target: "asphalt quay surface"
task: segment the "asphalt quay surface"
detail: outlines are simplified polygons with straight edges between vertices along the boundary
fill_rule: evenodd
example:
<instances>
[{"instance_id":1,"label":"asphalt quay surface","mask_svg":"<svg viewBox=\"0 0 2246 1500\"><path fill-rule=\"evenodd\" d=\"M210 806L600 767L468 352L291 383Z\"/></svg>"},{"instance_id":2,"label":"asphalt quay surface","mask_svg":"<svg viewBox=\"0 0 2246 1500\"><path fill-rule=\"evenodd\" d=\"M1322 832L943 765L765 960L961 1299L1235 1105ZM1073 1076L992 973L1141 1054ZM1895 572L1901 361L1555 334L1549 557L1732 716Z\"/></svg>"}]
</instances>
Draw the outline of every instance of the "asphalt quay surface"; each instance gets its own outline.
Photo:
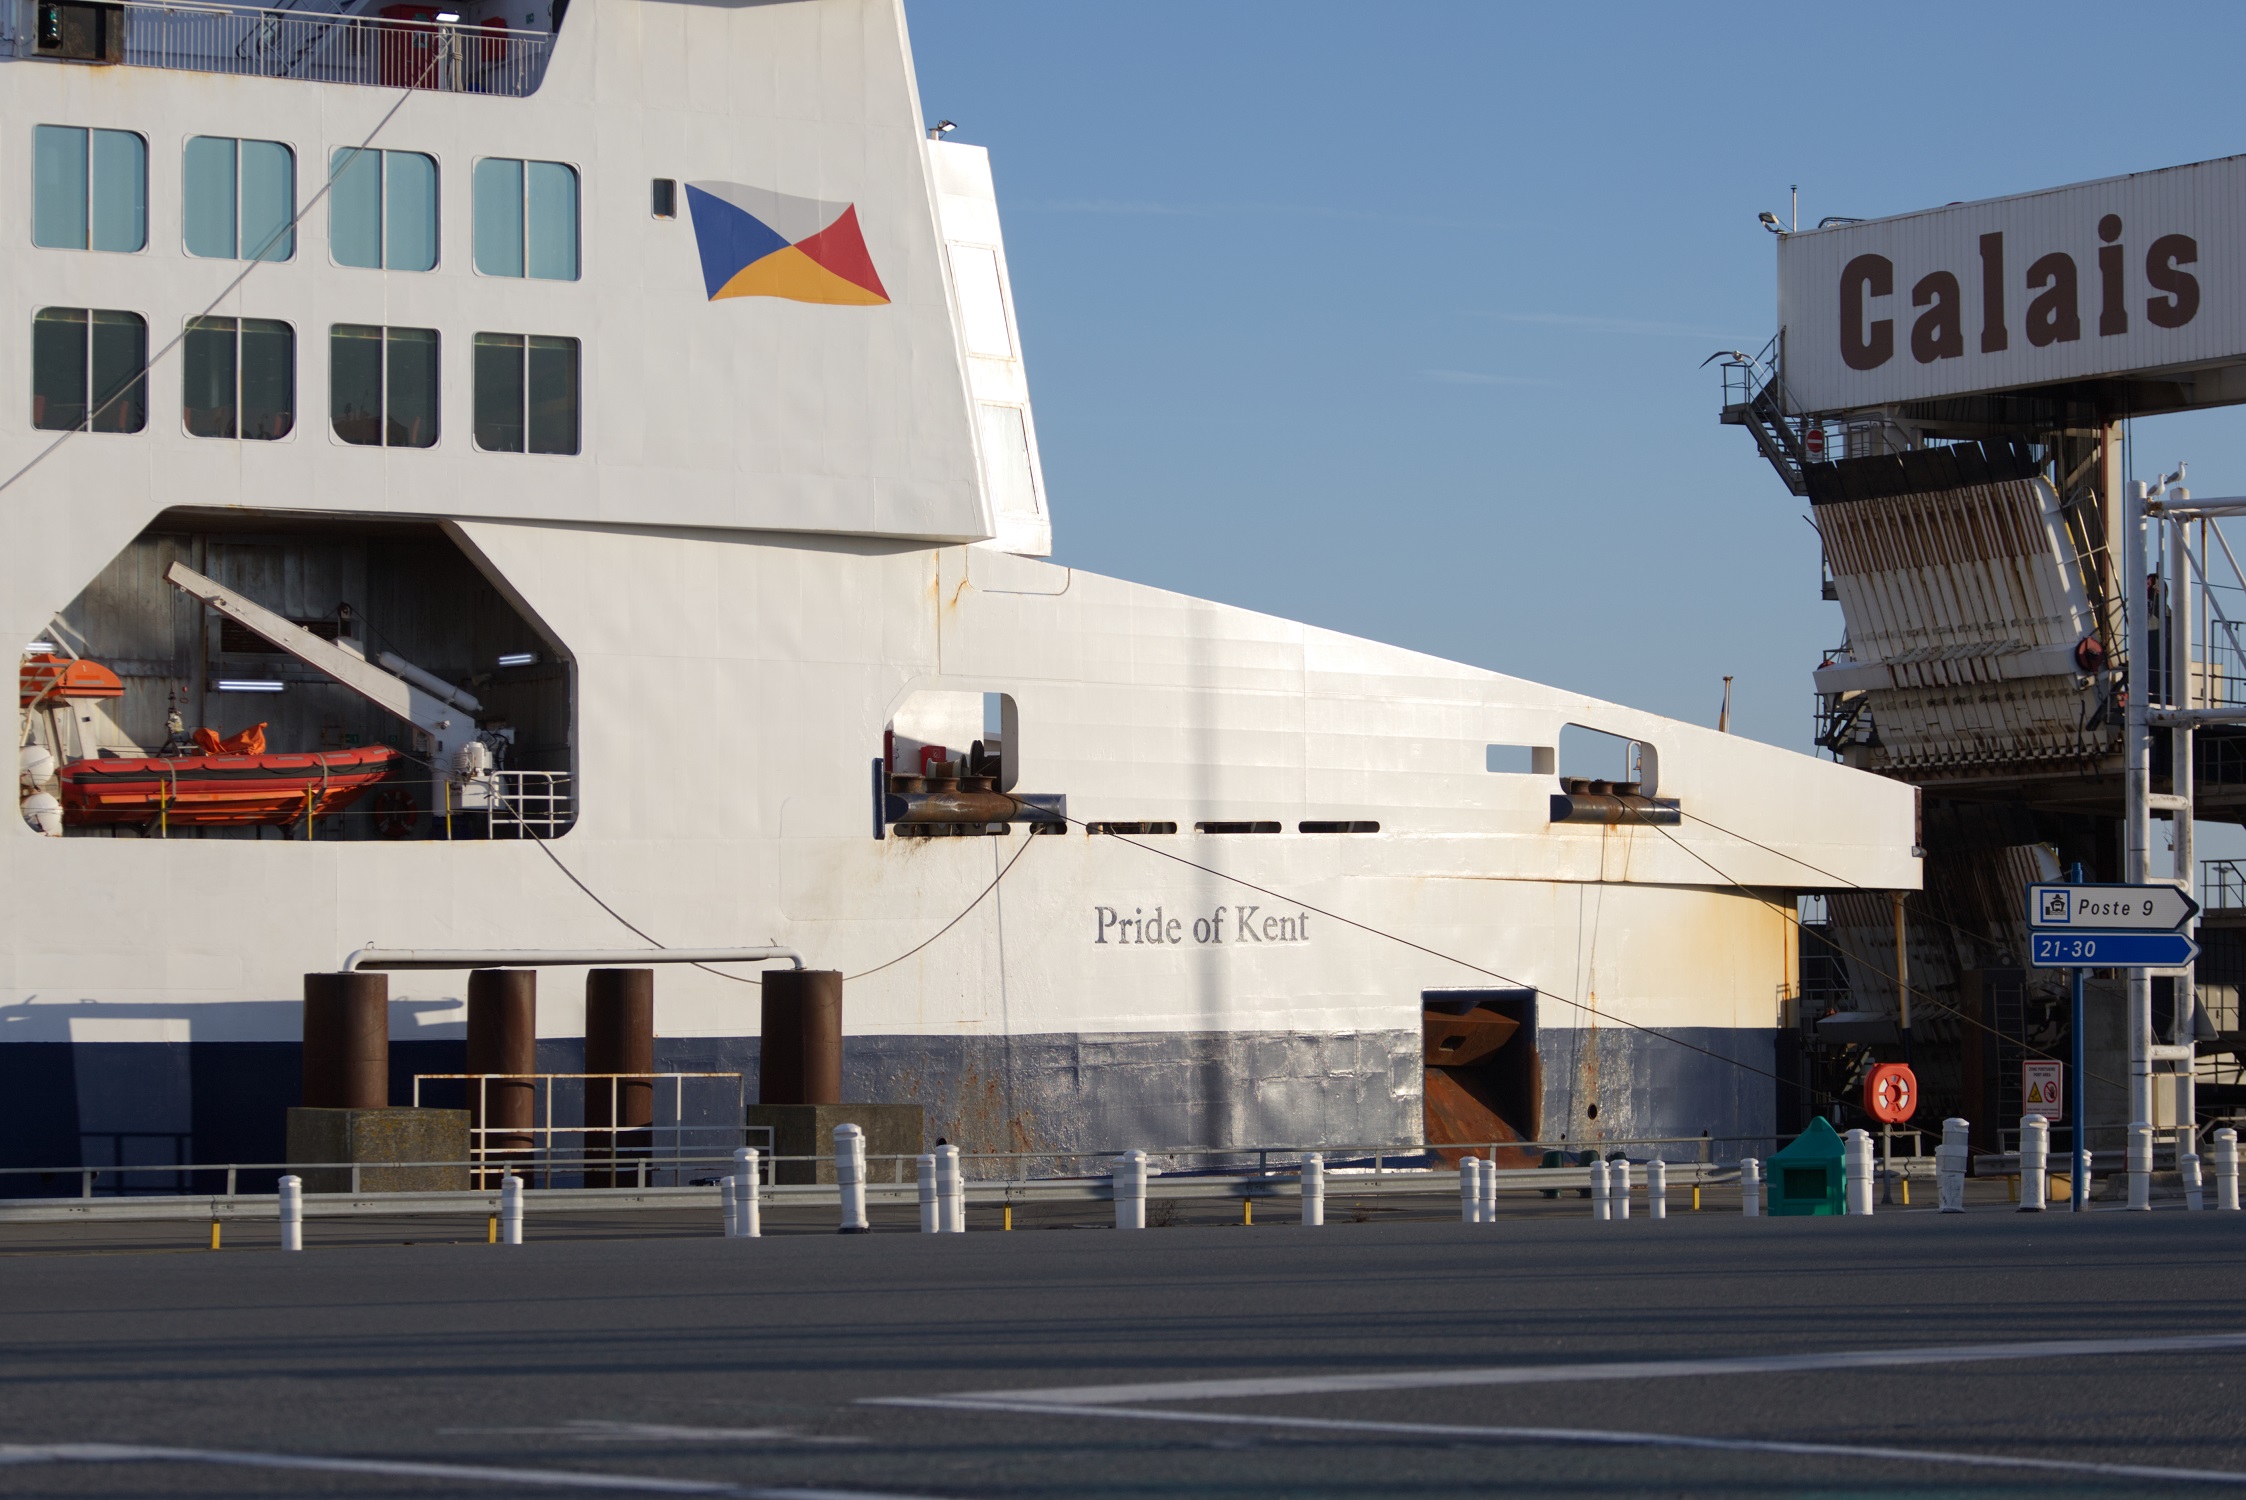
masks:
<instances>
[{"instance_id":1,"label":"asphalt quay surface","mask_svg":"<svg viewBox=\"0 0 2246 1500\"><path fill-rule=\"evenodd\" d=\"M245 1225L222 1251L87 1253L20 1246L0 1264L0 1494L81 1496L688 1494L834 1496L2132 1495L2246 1492L2246 1214L2023 1214L1992 1205L1960 1217L1890 1210L1869 1220L1752 1220L1714 1212L1608 1225L1547 1210L1488 1225L1380 1220L1004 1234L557 1237L525 1243L315 1244L291 1256Z\"/></svg>"}]
</instances>

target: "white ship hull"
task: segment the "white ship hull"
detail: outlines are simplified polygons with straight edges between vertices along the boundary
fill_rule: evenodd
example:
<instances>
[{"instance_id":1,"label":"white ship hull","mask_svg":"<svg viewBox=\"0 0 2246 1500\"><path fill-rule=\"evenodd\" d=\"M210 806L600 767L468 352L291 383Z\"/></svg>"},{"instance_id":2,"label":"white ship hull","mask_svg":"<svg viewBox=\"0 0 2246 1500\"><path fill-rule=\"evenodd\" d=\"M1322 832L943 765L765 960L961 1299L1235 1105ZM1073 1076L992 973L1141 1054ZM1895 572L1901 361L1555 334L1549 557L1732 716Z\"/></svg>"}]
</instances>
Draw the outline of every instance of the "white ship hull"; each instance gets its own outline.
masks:
<instances>
[{"instance_id":1,"label":"white ship hull","mask_svg":"<svg viewBox=\"0 0 2246 1500\"><path fill-rule=\"evenodd\" d=\"M135 660L116 733L146 748L168 698L229 731L249 708L216 690L215 622L167 599L157 564L183 547L302 558L386 521L433 527L535 639L547 672L548 766L572 787L573 820L556 839L136 835L43 837L17 819L0 828L0 1103L8 1163L274 1159L297 1085L300 981L361 949L580 948L641 943L569 876L665 946L780 944L845 975L847 1093L926 1105L930 1133L982 1149L1105 1150L1141 1145L1408 1144L1422 1139L1422 997L1431 991L1532 989L1544 1108L1522 1133L1575 1140L1771 1131L1772 1043L1796 984L1794 891L1917 886L1910 790L1816 760L1500 675L1033 560L1048 524L1031 433L1027 491L992 463L987 409L1020 383L1020 360L979 354L952 276L975 228L974 175L921 141L900 15L878 0L820 0L742 8L579 0L531 98L409 97L386 143L447 149L446 225L468 222L467 159L490 151L579 163L586 269L569 284L475 276L464 243L421 276L331 266L310 213L294 263L260 267L228 307L298 329L298 426L288 442L208 441L178 430L174 371L155 365L146 431L78 434L6 490L16 543L0 559L0 613L20 635ZM135 256L0 248L12 328L51 304L143 309L158 344L241 267L180 255L163 223L178 138L203 133L290 139L308 197L330 147L364 138L397 90L21 60L2 65L0 193L20 196L35 124L121 124L151 137L150 248ZM445 329L448 433L467 431L467 334L491 326L584 340L583 452L567 457L346 446L326 430L324 330L348 321ZM706 297L686 227L645 215L655 178L736 178L857 204L890 304L865 308ZM909 720L989 694L1012 700L1015 791L1066 798L1066 833L920 839L881 829L874 775ZM657 978L658 1065L756 1072L756 973L667 966ZM1552 753L1571 724L1639 743L1647 788L1683 809L1675 827L1554 823ZM459 1070L464 974L392 976L393 1076ZM580 976L559 968L541 976L540 1066L569 1072L583 1054ZM0 356L0 465L13 474L57 437L25 427L27 357ZM818 57L824 101L730 88L712 62ZM211 576L311 616L335 609L303 569L228 577ZM295 681L258 715L317 734L332 688ZM1491 771L1490 746L1541 750L1523 769ZM1177 833L1088 834L1088 824L1175 824ZM1204 823L1277 823L1277 833L1195 832Z\"/></svg>"}]
</instances>

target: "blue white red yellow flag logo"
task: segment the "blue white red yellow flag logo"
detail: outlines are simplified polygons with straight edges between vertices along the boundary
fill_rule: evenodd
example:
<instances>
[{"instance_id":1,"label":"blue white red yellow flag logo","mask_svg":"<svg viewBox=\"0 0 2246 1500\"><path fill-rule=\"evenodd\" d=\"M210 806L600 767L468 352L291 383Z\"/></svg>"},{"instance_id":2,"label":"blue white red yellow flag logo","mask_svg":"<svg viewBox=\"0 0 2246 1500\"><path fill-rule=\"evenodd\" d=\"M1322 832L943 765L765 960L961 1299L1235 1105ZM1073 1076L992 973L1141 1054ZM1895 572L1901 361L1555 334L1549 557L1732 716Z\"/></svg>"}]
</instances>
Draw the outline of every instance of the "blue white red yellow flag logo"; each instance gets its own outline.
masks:
<instances>
[{"instance_id":1,"label":"blue white red yellow flag logo","mask_svg":"<svg viewBox=\"0 0 2246 1500\"><path fill-rule=\"evenodd\" d=\"M890 301L866 247L853 204L828 203L734 183L688 182L686 190L709 300L763 295L813 303L872 306Z\"/></svg>"}]
</instances>

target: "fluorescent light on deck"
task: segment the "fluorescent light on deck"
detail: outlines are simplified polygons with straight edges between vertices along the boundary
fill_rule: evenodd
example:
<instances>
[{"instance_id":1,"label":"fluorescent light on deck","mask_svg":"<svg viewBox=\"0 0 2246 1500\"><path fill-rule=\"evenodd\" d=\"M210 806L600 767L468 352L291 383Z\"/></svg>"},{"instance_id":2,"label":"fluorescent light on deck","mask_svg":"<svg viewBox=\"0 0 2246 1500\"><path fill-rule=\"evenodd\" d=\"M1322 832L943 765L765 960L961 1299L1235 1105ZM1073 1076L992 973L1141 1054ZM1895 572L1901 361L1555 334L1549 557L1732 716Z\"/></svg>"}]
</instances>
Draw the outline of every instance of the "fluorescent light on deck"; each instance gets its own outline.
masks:
<instances>
[{"instance_id":1,"label":"fluorescent light on deck","mask_svg":"<svg viewBox=\"0 0 2246 1500\"><path fill-rule=\"evenodd\" d=\"M285 684L281 681L266 679L219 679L216 684L217 690L221 692L276 693L284 690Z\"/></svg>"},{"instance_id":2,"label":"fluorescent light on deck","mask_svg":"<svg viewBox=\"0 0 2246 1500\"><path fill-rule=\"evenodd\" d=\"M501 667L517 667L535 664L537 660L536 653L530 652L501 654L497 659L497 665Z\"/></svg>"}]
</instances>

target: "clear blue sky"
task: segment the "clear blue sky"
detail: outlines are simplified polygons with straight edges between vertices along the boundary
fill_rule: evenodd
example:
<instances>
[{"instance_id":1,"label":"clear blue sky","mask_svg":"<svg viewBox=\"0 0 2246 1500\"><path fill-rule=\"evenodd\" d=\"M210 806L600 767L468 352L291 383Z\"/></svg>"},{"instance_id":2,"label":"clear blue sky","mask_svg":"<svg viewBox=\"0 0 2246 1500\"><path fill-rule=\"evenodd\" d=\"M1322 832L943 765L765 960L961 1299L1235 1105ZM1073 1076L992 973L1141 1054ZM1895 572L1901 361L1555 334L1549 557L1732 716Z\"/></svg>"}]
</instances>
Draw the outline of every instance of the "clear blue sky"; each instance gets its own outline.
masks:
<instances>
[{"instance_id":1,"label":"clear blue sky","mask_svg":"<svg viewBox=\"0 0 2246 1500\"><path fill-rule=\"evenodd\" d=\"M1734 729L1801 749L1811 738L1811 667L1843 634L1837 606L1819 601L1815 534L1742 431L1720 427L1712 350L1759 349L1774 327L1773 242L1755 221L1800 182L1802 216L1885 214L2246 151L2246 112L2235 102L2246 15L2239 7L1949 4L1864 7L1536 6L1483 3L1061 3L1057 0L908 0L924 108L992 152L1061 561L1409 646L1711 724L1724 672L1736 674ZM2246 414L2220 412L2137 424L2139 472L2186 457L2200 493L2246 492Z\"/></svg>"}]
</instances>

